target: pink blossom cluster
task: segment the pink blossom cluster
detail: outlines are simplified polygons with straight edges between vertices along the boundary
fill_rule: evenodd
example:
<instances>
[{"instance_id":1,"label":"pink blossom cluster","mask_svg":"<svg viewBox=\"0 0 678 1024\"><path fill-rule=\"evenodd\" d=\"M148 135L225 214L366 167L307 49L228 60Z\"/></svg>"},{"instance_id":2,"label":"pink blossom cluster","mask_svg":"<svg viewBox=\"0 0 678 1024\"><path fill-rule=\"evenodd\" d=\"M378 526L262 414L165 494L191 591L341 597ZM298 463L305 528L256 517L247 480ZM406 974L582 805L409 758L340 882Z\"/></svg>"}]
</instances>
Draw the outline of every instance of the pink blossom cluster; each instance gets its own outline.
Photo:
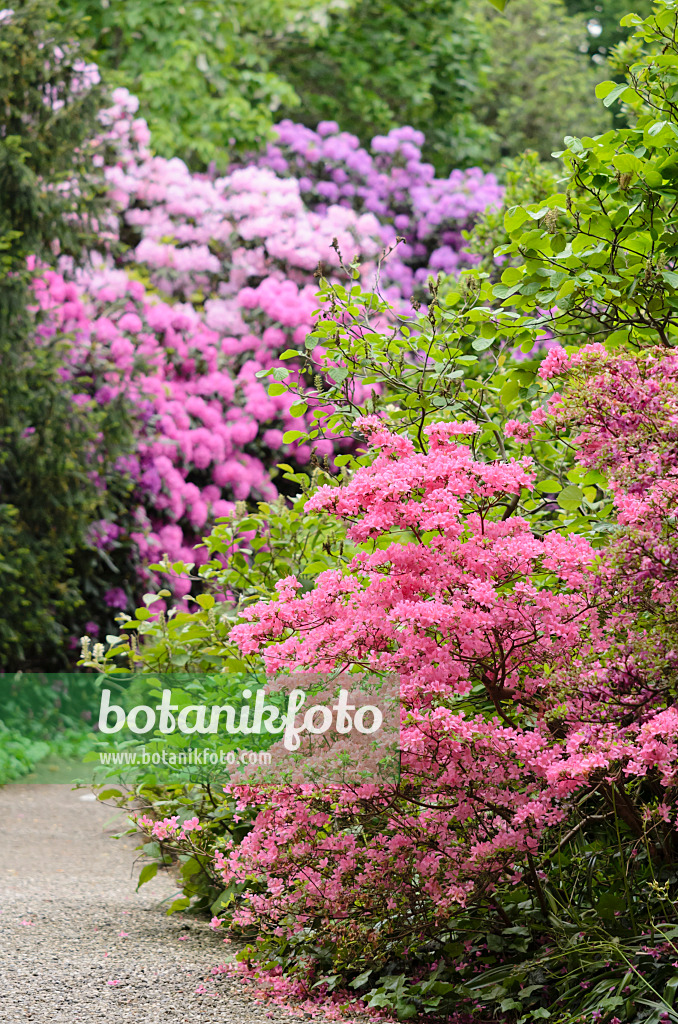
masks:
<instances>
[{"instance_id":1,"label":"pink blossom cluster","mask_svg":"<svg viewBox=\"0 0 678 1024\"><path fill-rule=\"evenodd\" d=\"M235 336L248 334L247 322L253 319L262 332L266 325L297 329L297 337L287 340L298 345L310 326L314 300L313 273L321 260L329 269L338 266L338 255L332 247L333 239L347 257L361 256L366 282L384 243L384 227L373 213L359 214L336 204L316 213L304 203L297 180L279 177L270 169L253 163L214 180L205 175L192 174L181 160L153 157L148 147L150 137L144 120L132 118L139 102L123 88L113 93L114 106L101 114L106 130L101 140L102 156L106 145L114 145L115 158L104 170L120 218L119 229L136 242L129 258L146 268L154 285L164 292L189 299L198 291L203 292L204 314L210 325ZM278 352L284 339L279 334L267 339L268 348ZM261 329L262 313L268 322Z\"/></svg>"},{"instance_id":2,"label":"pink blossom cluster","mask_svg":"<svg viewBox=\"0 0 678 1024\"><path fill-rule=\"evenodd\" d=\"M154 821L148 814L132 817L138 827L154 838L163 841L168 839L182 841L186 839L189 834L203 831L197 815L179 824L178 816L167 817L160 821Z\"/></svg>"},{"instance_id":3,"label":"pink blossom cluster","mask_svg":"<svg viewBox=\"0 0 678 1024\"><path fill-rule=\"evenodd\" d=\"M589 345L568 356L562 349L553 349L541 365L542 375L561 376L569 382L568 401L551 402L550 409L556 427L577 431L575 438L583 465L601 470L608 477L620 523L627 529L617 545L628 583L648 589L654 601L670 605L675 596L675 582L678 577L678 537L674 519L678 493L678 357L661 349L650 349L636 355L608 355L601 345Z\"/></svg>"},{"instance_id":4,"label":"pink blossom cluster","mask_svg":"<svg viewBox=\"0 0 678 1024\"><path fill-rule=\"evenodd\" d=\"M149 579L142 566L167 554L173 560L199 561L201 556L191 547L213 519L233 513L234 503L253 494L263 500L277 495L261 453L270 444L281 447L283 431L297 424L289 414L290 396L269 397L255 374L265 363L257 361L257 349L233 372L227 342L188 304L167 304L122 270L105 269L90 273L85 291L81 274L76 282L69 282L60 274L48 270L35 277L37 339L43 342L58 333L68 332L74 340L61 374L72 389L74 404L95 403L104 407L122 398L135 416L136 445L134 452L119 460L118 472L133 482L135 499L124 522L99 521L90 528L91 544L98 549L111 552L126 530L134 547L132 556L142 579ZM124 610L128 602L122 586L109 588L104 599L107 606ZM174 584L176 596L182 597L190 588L187 579L177 579ZM297 456L302 462L307 453L297 450Z\"/></svg>"}]
</instances>

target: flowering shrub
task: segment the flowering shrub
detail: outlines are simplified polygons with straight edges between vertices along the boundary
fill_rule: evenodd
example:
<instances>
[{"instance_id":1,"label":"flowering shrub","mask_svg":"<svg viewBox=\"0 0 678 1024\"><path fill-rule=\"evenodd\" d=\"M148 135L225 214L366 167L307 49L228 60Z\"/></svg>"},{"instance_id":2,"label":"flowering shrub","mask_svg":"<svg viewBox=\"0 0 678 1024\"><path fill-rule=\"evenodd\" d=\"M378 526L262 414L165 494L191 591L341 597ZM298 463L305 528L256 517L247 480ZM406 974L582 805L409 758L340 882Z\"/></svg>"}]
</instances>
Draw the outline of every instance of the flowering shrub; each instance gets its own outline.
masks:
<instances>
[{"instance_id":1,"label":"flowering shrub","mask_svg":"<svg viewBox=\"0 0 678 1024\"><path fill-rule=\"evenodd\" d=\"M400 189L419 181L420 203L411 213L412 232L420 216L423 238L430 238L422 213L445 198L443 231L416 256L420 264L434 259L438 242L461 244L459 229L489 202L499 202L502 194L492 177L469 172L440 183L402 133L392 136L402 157L404 145L411 163L405 183L396 163L367 173L368 187L382 189L378 210L306 202L300 181L266 166L271 154L216 179L191 173L181 161L151 156L146 122L134 117L138 103L124 88L113 93L114 105L102 113L103 130L95 159L108 183L110 210L101 220L102 252L87 266L64 260L59 271L39 269L34 281L38 335L43 345L65 331L75 339L61 375L74 383L77 405L103 408L122 401L134 415L135 447L117 460L114 474L134 495L128 512L92 527L92 544L103 556L101 605L88 608L89 619L111 628L114 615L127 609L150 578L147 566L167 553L171 561L205 562L207 554L191 550L217 517L233 513L234 501L274 499L277 492L271 476L278 461L309 462L313 448L283 437L295 428L309 428L312 421L285 388L269 389L256 375L279 364L280 354L302 350L317 308L314 272L320 261L331 275L339 271L340 252L360 258L362 281L370 282L383 249L396 242L395 204ZM411 270L407 247L387 264L395 300L402 304L426 269ZM330 437L314 442L316 456L331 456L340 443ZM172 585L174 598L184 598L192 584L182 577ZM373 159L352 140L350 154L373 167ZM100 474L99 487L119 486ZM347 146L346 136L337 137L337 145ZM342 161L337 148L334 167Z\"/></svg>"},{"instance_id":2,"label":"flowering shrub","mask_svg":"<svg viewBox=\"0 0 678 1024\"><path fill-rule=\"evenodd\" d=\"M360 424L377 455L340 486L327 484L306 501L306 510L342 519L357 552L344 567L326 570L305 593L293 576L279 581L274 599L249 606L230 634L246 656L260 655L270 673L301 668L397 671L402 681L401 778L396 786L370 784L332 788L251 784L228 787L226 799L253 822L245 837L217 839L210 877L241 897L219 913L243 931L255 926L263 943L258 954L295 973L305 992L329 978L352 981L374 1007L387 1006L407 1016L419 1005L475 1010L505 999L538 968L544 983L515 997L523 1012L558 1005L560 956L576 957L585 982L576 1006L614 1013L626 999L615 992L630 963L636 965L641 996L650 947L633 939L650 926L670 930L673 912L663 885L675 864L677 755L675 706L678 660L670 638L676 598L675 573L661 545L672 549L672 512L650 498L659 476L673 486L675 451L675 360L672 355L609 356L600 345L571 356L554 351L542 373L560 372L565 389L542 419L542 430L578 430L583 461L610 473L622 525L607 547L597 551L584 538L552 531L539 540L510 500L534 489L535 469L529 456L482 463L471 454L477 425L462 421L429 426L425 453L370 415ZM595 854L597 867L590 891L576 890L584 913L571 904L571 887L589 855L575 852L578 835ZM576 955L559 921L574 921L587 940ZM653 950L655 975L670 978L669 948ZM619 856L626 866L626 891L610 890ZM403 973L398 992L380 972L395 962ZM599 946L601 928L613 930L618 943ZM521 446L520 432L511 427L504 443ZM660 557L648 562L647 530ZM515 928L526 937L514 946Z\"/></svg>"},{"instance_id":3,"label":"flowering shrub","mask_svg":"<svg viewBox=\"0 0 678 1024\"><path fill-rule=\"evenodd\" d=\"M361 550L343 571L322 572L313 590L299 597L297 579L280 581L277 600L245 609L246 624L235 626L231 634L245 654L260 650L269 672L309 665L323 672L350 665L399 672L406 716L402 723L402 805L372 786L343 796L349 818L361 805L390 807L386 821L369 842L357 842L354 828L326 838L314 819L305 824L301 794L266 812L260 826L281 848L272 861L270 844L260 849L257 827L225 865L227 882L254 872L261 851L268 866L270 893L248 904L268 921L294 920L293 931L303 928L309 916L330 915L340 932L350 922L353 942L371 942L373 957L397 934L407 945L413 938L395 909L417 904L416 932L432 937L458 906L486 890L503 870L520 874L515 861L536 848L542 828L563 818L562 800L570 793L569 779L540 794L552 758L542 675L589 631L599 632L589 613L592 549L577 537L534 539L524 518L503 518L509 495L531 485L530 459L498 466L474 462L467 445L455 443L458 436L475 433L475 424L441 424L428 428L429 453L417 454L408 440L382 431L375 417L365 425L380 453L370 466L359 470L347 486L322 488L306 505L349 520L348 537L360 544L377 541L376 549ZM483 693L493 717L467 713L458 699ZM511 705L534 708L541 722L535 729L522 725ZM358 923L349 907L364 908ZM415 535L410 542L398 538L403 532ZM519 769L529 753L530 768ZM319 876L316 855L325 865Z\"/></svg>"}]
</instances>

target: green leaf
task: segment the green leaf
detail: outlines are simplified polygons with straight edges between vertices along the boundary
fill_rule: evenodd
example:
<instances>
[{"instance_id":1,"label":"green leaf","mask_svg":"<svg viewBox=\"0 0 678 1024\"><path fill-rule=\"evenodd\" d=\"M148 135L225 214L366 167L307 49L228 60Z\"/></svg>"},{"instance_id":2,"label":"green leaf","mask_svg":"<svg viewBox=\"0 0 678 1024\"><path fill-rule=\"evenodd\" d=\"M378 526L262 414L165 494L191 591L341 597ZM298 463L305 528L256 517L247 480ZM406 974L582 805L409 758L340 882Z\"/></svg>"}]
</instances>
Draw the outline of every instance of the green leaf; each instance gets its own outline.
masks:
<instances>
[{"instance_id":1,"label":"green leaf","mask_svg":"<svg viewBox=\"0 0 678 1024\"><path fill-rule=\"evenodd\" d=\"M608 92L604 96L603 101L603 105L608 108L627 90L628 86L626 82L617 84ZM596 90L596 95L600 98L599 90L600 86ZM609 83L600 83L606 85Z\"/></svg>"},{"instance_id":2,"label":"green leaf","mask_svg":"<svg viewBox=\"0 0 678 1024\"><path fill-rule=\"evenodd\" d=\"M673 288L678 288L678 273L664 270L661 273L661 278Z\"/></svg>"},{"instance_id":3,"label":"green leaf","mask_svg":"<svg viewBox=\"0 0 678 1024\"><path fill-rule=\"evenodd\" d=\"M141 870L137 886L137 891L144 884L154 878L158 870L158 863L153 863L145 866Z\"/></svg>"},{"instance_id":4,"label":"green leaf","mask_svg":"<svg viewBox=\"0 0 678 1024\"><path fill-rule=\"evenodd\" d=\"M504 226L507 232L510 233L518 228L527 220L529 216L526 210L520 206L515 206L508 209L504 216Z\"/></svg>"},{"instance_id":5,"label":"green leaf","mask_svg":"<svg viewBox=\"0 0 678 1024\"><path fill-rule=\"evenodd\" d=\"M503 12L507 4L508 0L489 0L489 3L494 7L501 12Z\"/></svg>"},{"instance_id":6,"label":"green leaf","mask_svg":"<svg viewBox=\"0 0 678 1024\"><path fill-rule=\"evenodd\" d=\"M572 152L576 154L580 154L584 152L584 148L581 142L578 138L571 136L567 136L564 138L564 142L567 148Z\"/></svg>"},{"instance_id":7,"label":"green leaf","mask_svg":"<svg viewBox=\"0 0 678 1024\"><path fill-rule=\"evenodd\" d=\"M492 337L490 338L483 338L477 339L472 342L472 347L475 351L480 352L484 351L492 346L496 338Z\"/></svg>"},{"instance_id":8,"label":"green leaf","mask_svg":"<svg viewBox=\"0 0 678 1024\"><path fill-rule=\"evenodd\" d=\"M668 981L664 989L663 995L663 999L672 1006L675 1004L676 999L676 995L678 992L678 974L674 974Z\"/></svg>"},{"instance_id":9,"label":"green leaf","mask_svg":"<svg viewBox=\"0 0 678 1024\"><path fill-rule=\"evenodd\" d=\"M103 801L109 799L113 797L118 797L122 796L121 791L117 789L109 788L97 794L97 800Z\"/></svg>"},{"instance_id":10,"label":"green leaf","mask_svg":"<svg viewBox=\"0 0 678 1024\"><path fill-rule=\"evenodd\" d=\"M278 382L274 382L276 383L271 383L268 387L268 395L273 397L281 395L287 392L287 388L285 384Z\"/></svg>"},{"instance_id":11,"label":"green leaf","mask_svg":"<svg viewBox=\"0 0 678 1024\"><path fill-rule=\"evenodd\" d=\"M494 296L500 299L505 299L520 291L522 286L521 284L517 284L510 287L500 284L494 286L493 291Z\"/></svg>"},{"instance_id":12,"label":"green leaf","mask_svg":"<svg viewBox=\"0 0 678 1024\"><path fill-rule=\"evenodd\" d=\"M166 912L168 916L174 913L186 910L190 905L190 898L186 897L178 897L170 906Z\"/></svg>"},{"instance_id":13,"label":"green leaf","mask_svg":"<svg viewBox=\"0 0 678 1024\"><path fill-rule=\"evenodd\" d=\"M652 188L658 188L662 185L663 179L663 174L653 167L647 167L643 169L643 177L647 184Z\"/></svg>"},{"instance_id":14,"label":"green leaf","mask_svg":"<svg viewBox=\"0 0 678 1024\"><path fill-rule=\"evenodd\" d=\"M576 511L579 507L584 497L584 494L582 489L573 485L569 485L558 494L557 501L561 508L570 511Z\"/></svg>"},{"instance_id":15,"label":"green leaf","mask_svg":"<svg viewBox=\"0 0 678 1024\"><path fill-rule=\"evenodd\" d=\"M504 386L500 394L500 398L503 404L507 406L517 397L520 390L520 383L516 380L509 380Z\"/></svg>"},{"instance_id":16,"label":"green leaf","mask_svg":"<svg viewBox=\"0 0 678 1024\"><path fill-rule=\"evenodd\" d=\"M351 987L358 988L365 984L372 973L372 969L368 969L362 973L355 979L350 983Z\"/></svg>"},{"instance_id":17,"label":"green leaf","mask_svg":"<svg viewBox=\"0 0 678 1024\"><path fill-rule=\"evenodd\" d=\"M610 80L606 80L599 83L598 84L595 89L595 94L598 99L602 99L608 95L614 90L618 88L618 84Z\"/></svg>"},{"instance_id":18,"label":"green leaf","mask_svg":"<svg viewBox=\"0 0 678 1024\"><path fill-rule=\"evenodd\" d=\"M308 407L305 402L295 402L290 406L289 413L292 417L297 418L303 416L306 412Z\"/></svg>"}]
</instances>

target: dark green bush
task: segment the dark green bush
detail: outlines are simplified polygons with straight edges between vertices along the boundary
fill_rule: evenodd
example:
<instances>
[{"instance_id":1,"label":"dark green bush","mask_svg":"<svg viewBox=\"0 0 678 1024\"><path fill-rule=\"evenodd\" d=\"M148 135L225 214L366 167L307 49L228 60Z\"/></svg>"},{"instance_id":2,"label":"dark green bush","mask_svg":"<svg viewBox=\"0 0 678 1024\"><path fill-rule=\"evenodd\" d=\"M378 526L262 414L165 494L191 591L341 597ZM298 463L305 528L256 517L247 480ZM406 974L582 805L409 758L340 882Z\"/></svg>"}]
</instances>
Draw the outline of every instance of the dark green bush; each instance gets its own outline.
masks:
<instances>
[{"instance_id":1,"label":"dark green bush","mask_svg":"<svg viewBox=\"0 0 678 1024\"><path fill-rule=\"evenodd\" d=\"M267 136L278 109L298 106L298 100L285 74L271 68L272 57L281 38L312 39L327 28L326 3L308 0L218 0L214 3L203 0L111 0L106 5L97 0L60 0L63 10L86 18L80 29L96 50L96 58L108 85L126 87L141 99L140 114L148 120L157 153L168 157L181 156L196 170L216 161L223 169L233 149L241 152L257 148Z\"/></svg>"},{"instance_id":2,"label":"dark green bush","mask_svg":"<svg viewBox=\"0 0 678 1024\"><path fill-rule=\"evenodd\" d=\"M3 599L0 609L0 664L5 671L30 666L44 669L65 664L66 625L84 599L73 564L88 557L87 529L122 497L99 489L93 475L125 448L125 412L118 406L96 413L90 405L76 406L61 371L71 338L36 338L27 256L49 263L57 252L80 255L89 238L88 225L98 212L103 187L89 169L86 141L94 134L100 99L96 88L84 88L86 54L72 42L79 26L64 18L52 0L26 0L5 16L0 26L0 385L0 567Z\"/></svg>"},{"instance_id":3,"label":"dark green bush","mask_svg":"<svg viewBox=\"0 0 678 1024\"><path fill-rule=\"evenodd\" d=\"M606 77L606 73L591 62L587 49L589 37L583 19L568 16L563 0L510 0L503 14L493 10L485 0L474 0L473 9L487 26L491 59L486 89L479 93L473 108L476 117L491 128L494 134L494 145L485 154L485 160L492 164L502 157L516 155L527 149L536 150L543 159L550 159L552 152L562 149L562 142L572 123L580 126L581 134L594 135L611 127L611 115L595 103L594 90L596 83Z\"/></svg>"},{"instance_id":4,"label":"dark green bush","mask_svg":"<svg viewBox=\"0 0 678 1024\"><path fill-rule=\"evenodd\" d=\"M601 63L614 47L629 36L629 29L620 26L621 19L628 13L629 5L628 0L565 0L565 5L569 14L577 17L591 26L588 36L588 52L594 61ZM652 0L634 0L633 10L644 18L649 16L652 10Z\"/></svg>"}]
</instances>

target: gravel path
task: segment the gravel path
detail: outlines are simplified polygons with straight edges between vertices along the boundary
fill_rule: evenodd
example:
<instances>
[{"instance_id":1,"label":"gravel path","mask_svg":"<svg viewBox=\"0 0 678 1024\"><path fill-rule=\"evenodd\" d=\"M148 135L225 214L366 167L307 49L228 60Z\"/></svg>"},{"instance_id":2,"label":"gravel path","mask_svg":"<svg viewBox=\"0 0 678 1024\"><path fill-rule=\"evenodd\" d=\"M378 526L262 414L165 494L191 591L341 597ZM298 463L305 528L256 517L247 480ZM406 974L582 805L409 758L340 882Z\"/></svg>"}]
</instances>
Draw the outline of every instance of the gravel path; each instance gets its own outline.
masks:
<instances>
[{"instance_id":1,"label":"gravel path","mask_svg":"<svg viewBox=\"0 0 678 1024\"><path fill-rule=\"evenodd\" d=\"M10 785L0 791L0 1021L4 1024L96 1024L164 1024L267 1024L272 1018L286 1023L307 1015L255 1004L240 980L211 974L211 969L229 959L229 948L207 924L177 915L168 918L162 910L178 893L170 877L162 873L135 894L134 837L112 840L110 835L122 830L125 815L95 802L86 791L71 791L68 786L52 785Z\"/></svg>"}]
</instances>

